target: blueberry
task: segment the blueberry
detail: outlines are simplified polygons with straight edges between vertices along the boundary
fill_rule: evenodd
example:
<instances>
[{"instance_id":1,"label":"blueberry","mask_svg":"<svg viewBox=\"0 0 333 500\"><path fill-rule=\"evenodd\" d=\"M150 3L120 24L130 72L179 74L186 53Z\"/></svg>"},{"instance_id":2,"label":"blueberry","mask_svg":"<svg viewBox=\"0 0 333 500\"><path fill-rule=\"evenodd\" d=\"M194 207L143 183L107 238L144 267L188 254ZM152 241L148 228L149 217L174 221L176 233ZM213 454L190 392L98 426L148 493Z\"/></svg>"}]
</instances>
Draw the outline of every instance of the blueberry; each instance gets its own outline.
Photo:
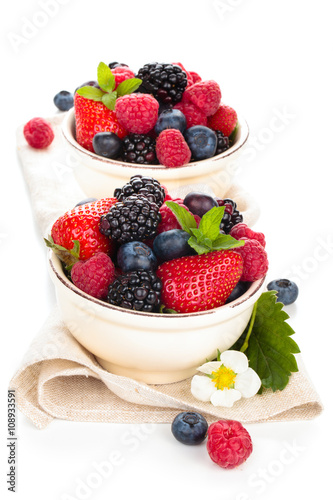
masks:
<instances>
[{"instance_id":1,"label":"blueberry","mask_svg":"<svg viewBox=\"0 0 333 500\"><path fill-rule=\"evenodd\" d=\"M203 442L206 437L208 429L208 424L205 418L200 414L196 412L182 412L176 416L172 423L171 428L172 433L177 440L184 444L189 445L197 445Z\"/></svg>"},{"instance_id":2,"label":"blueberry","mask_svg":"<svg viewBox=\"0 0 333 500\"><path fill-rule=\"evenodd\" d=\"M174 109L165 109L159 116L155 125L155 131L158 136L163 130L170 128L180 130L183 134L186 129L186 119L184 114L180 110Z\"/></svg>"},{"instance_id":3,"label":"blueberry","mask_svg":"<svg viewBox=\"0 0 333 500\"><path fill-rule=\"evenodd\" d=\"M282 302L285 306L291 304L296 301L299 292L298 287L295 283L287 279L277 279L279 280L274 280L267 284L267 290L277 290L277 302Z\"/></svg>"},{"instance_id":4,"label":"blueberry","mask_svg":"<svg viewBox=\"0 0 333 500\"><path fill-rule=\"evenodd\" d=\"M190 234L180 229L173 229L161 233L155 237L153 245L153 249L156 256L163 262L188 255L194 254L194 252L187 242L190 237Z\"/></svg>"},{"instance_id":5,"label":"blueberry","mask_svg":"<svg viewBox=\"0 0 333 500\"><path fill-rule=\"evenodd\" d=\"M61 111L67 111L73 107L74 103L74 101L73 94L67 91L63 90L56 94L53 100L56 107Z\"/></svg>"},{"instance_id":6,"label":"blueberry","mask_svg":"<svg viewBox=\"0 0 333 500\"><path fill-rule=\"evenodd\" d=\"M192 214L197 215L201 217L207 212L214 207L219 206L216 200L211 196L204 193L196 192L191 192L186 195L184 199L183 204L188 207L188 208Z\"/></svg>"},{"instance_id":7,"label":"blueberry","mask_svg":"<svg viewBox=\"0 0 333 500\"><path fill-rule=\"evenodd\" d=\"M92 198L87 198L82 200L75 205L75 207L87 204L93 202L98 201L96 200L98 199L90 197Z\"/></svg>"},{"instance_id":8,"label":"blueberry","mask_svg":"<svg viewBox=\"0 0 333 500\"><path fill-rule=\"evenodd\" d=\"M100 87L97 81L93 80L92 80L85 82L77 87L74 92L75 93L78 89L83 87L86 86L90 86L95 87L100 89Z\"/></svg>"},{"instance_id":9,"label":"blueberry","mask_svg":"<svg viewBox=\"0 0 333 500\"><path fill-rule=\"evenodd\" d=\"M121 245L117 253L117 262L122 271L125 272L140 270L149 270L154 271L157 267L157 261L156 257L151 248L144 243L139 241L132 241Z\"/></svg>"},{"instance_id":10,"label":"blueberry","mask_svg":"<svg viewBox=\"0 0 333 500\"><path fill-rule=\"evenodd\" d=\"M209 158L215 155L216 150L217 146L217 137L214 131L207 127L199 125L195 125L187 129L184 133L184 137L191 151L193 160L201 160Z\"/></svg>"},{"instance_id":11,"label":"blueberry","mask_svg":"<svg viewBox=\"0 0 333 500\"><path fill-rule=\"evenodd\" d=\"M243 295L249 288L251 284L251 282L241 281L240 280L232 291L227 300L226 299L226 304L231 302L237 299Z\"/></svg>"},{"instance_id":12,"label":"blueberry","mask_svg":"<svg viewBox=\"0 0 333 500\"><path fill-rule=\"evenodd\" d=\"M119 155L121 151L123 146L123 142L115 133L111 132L98 132L93 138L93 143L92 141L94 151L97 155L102 156L106 158L115 158Z\"/></svg>"}]
</instances>

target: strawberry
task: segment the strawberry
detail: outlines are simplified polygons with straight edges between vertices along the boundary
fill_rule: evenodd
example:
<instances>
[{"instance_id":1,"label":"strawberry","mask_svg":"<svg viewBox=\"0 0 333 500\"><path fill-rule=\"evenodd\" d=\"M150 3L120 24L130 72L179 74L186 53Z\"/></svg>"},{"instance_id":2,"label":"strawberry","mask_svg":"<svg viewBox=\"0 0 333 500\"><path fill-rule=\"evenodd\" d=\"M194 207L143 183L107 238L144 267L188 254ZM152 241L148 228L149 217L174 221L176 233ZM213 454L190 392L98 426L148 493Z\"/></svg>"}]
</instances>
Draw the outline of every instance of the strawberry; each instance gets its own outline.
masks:
<instances>
[{"instance_id":1,"label":"strawberry","mask_svg":"<svg viewBox=\"0 0 333 500\"><path fill-rule=\"evenodd\" d=\"M56 253L60 256L57 251L65 250L72 251L75 247L74 241L79 241L79 248L78 255L75 255L74 261L88 259L98 252L102 252L111 254L114 250L114 243L107 237L101 234L99 230L99 223L101 215L106 213L112 205L119 201L115 198L105 198L100 200L75 207L59 217L53 225L51 231L51 240L46 240L46 244L55 250Z\"/></svg>"},{"instance_id":2,"label":"strawberry","mask_svg":"<svg viewBox=\"0 0 333 500\"><path fill-rule=\"evenodd\" d=\"M162 280L163 286L161 299L164 306L179 313L190 313L212 309L223 305L242 275L243 267L243 261L241 255L229 249L224 251L215 251L199 255L183 257L166 262L159 266L156 274Z\"/></svg>"},{"instance_id":3,"label":"strawberry","mask_svg":"<svg viewBox=\"0 0 333 500\"><path fill-rule=\"evenodd\" d=\"M218 130L222 131L223 135L229 137L235 128L237 123L237 114L235 110L229 106L221 104L217 110L212 116L208 117L208 127L214 130Z\"/></svg>"}]
</instances>

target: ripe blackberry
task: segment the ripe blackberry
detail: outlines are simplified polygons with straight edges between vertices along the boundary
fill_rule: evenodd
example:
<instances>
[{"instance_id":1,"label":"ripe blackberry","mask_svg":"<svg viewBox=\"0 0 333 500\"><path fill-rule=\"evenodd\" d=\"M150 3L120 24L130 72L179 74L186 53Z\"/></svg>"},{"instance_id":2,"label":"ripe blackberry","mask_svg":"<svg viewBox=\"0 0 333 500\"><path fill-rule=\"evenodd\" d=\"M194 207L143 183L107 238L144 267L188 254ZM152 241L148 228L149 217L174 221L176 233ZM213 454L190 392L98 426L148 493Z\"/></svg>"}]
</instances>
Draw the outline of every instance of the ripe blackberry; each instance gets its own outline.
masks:
<instances>
[{"instance_id":1,"label":"ripe blackberry","mask_svg":"<svg viewBox=\"0 0 333 500\"><path fill-rule=\"evenodd\" d=\"M129 134L124 138L123 143L123 149L121 157L123 161L131 163L146 164L157 164L156 149L156 144L155 140L151 137L145 134Z\"/></svg>"},{"instance_id":2,"label":"ripe blackberry","mask_svg":"<svg viewBox=\"0 0 333 500\"><path fill-rule=\"evenodd\" d=\"M128 67L128 65L124 63L115 62L111 62L110 64L109 62L109 68L112 69L113 69L117 67Z\"/></svg>"},{"instance_id":3,"label":"ripe blackberry","mask_svg":"<svg viewBox=\"0 0 333 500\"><path fill-rule=\"evenodd\" d=\"M237 205L236 202L228 198L224 199L217 199L218 206L225 206L225 211L221 223L220 228L225 234L229 234L233 226L239 223L243 222L243 217L237 209Z\"/></svg>"},{"instance_id":4,"label":"ripe blackberry","mask_svg":"<svg viewBox=\"0 0 333 500\"><path fill-rule=\"evenodd\" d=\"M153 94L158 101L162 103L169 103L174 104L181 101L183 93L187 85L187 75L179 66L171 64L157 63L149 63L140 68L136 77L141 79L142 83L137 91L139 92Z\"/></svg>"},{"instance_id":5,"label":"ripe blackberry","mask_svg":"<svg viewBox=\"0 0 333 500\"><path fill-rule=\"evenodd\" d=\"M134 194L139 194L144 196L150 201L157 204L159 208L163 204L165 197L165 190L156 179L147 176L143 176L138 174L139 175L132 176L127 184L126 184L121 188L117 188L114 192L114 197L121 201L125 198L130 196Z\"/></svg>"},{"instance_id":6,"label":"ripe blackberry","mask_svg":"<svg viewBox=\"0 0 333 500\"><path fill-rule=\"evenodd\" d=\"M109 287L107 299L109 303L126 309L130 309L145 312L150 312L157 311L157 309L160 304L160 299L162 287L162 282L153 271L138 270L136 271L131 271L117 277Z\"/></svg>"},{"instance_id":7,"label":"ripe blackberry","mask_svg":"<svg viewBox=\"0 0 333 500\"><path fill-rule=\"evenodd\" d=\"M215 133L217 137L217 148L215 154L216 155L220 154L227 150L230 146L229 142L229 138L226 136L224 136L223 132L219 130L215 130Z\"/></svg>"},{"instance_id":8,"label":"ripe blackberry","mask_svg":"<svg viewBox=\"0 0 333 500\"><path fill-rule=\"evenodd\" d=\"M121 244L131 241L140 241L151 238L156 234L158 225L161 219L159 208L156 203L150 201L144 196L140 194L134 194L113 205L107 214L103 214L100 219L99 229L101 233L116 241Z\"/></svg>"}]
</instances>

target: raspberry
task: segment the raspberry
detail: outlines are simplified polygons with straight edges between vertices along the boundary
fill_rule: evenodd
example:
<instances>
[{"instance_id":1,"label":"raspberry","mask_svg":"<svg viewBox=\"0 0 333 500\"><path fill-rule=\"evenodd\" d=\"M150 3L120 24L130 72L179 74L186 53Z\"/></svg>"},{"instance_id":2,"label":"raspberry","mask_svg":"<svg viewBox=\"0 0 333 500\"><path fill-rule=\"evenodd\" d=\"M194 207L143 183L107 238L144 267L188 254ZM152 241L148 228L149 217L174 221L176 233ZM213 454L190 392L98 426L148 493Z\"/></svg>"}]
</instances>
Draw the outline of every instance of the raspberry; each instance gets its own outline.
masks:
<instances>
[{"instance_id":1,"label":"raspberry","mask_svg":"<svg viewBox=\"0 0 333 500\"><path fill-rule=\"evenodd\" d=\"M119 121L129 132L139 134L147 134L154 126L158 117L159 103L154 97L148 94L132 93L120 97L116 100L115 109L116 116Z\"/></svg>"},{"instance_id":2,"label":"raspberry","mask_svg":"<svg viewBox=\"0 0 333 500\"><path fill-rule=\"evenodd\" d=\"M235 110L229 106L227 106L222 104L213 115L208 118L208 126L213 129L222 131L224 136L230 136L234 129L237 123L237 114Z\"/></svg>"},{"instance_id":3,"label":"raspberry","mask_svg":"<svg viewBox=\"0 0 333 500\"><path fill-rule=\"evenodd\" d=\"M112 73L115 77L115 89L121 83L125 80L130 78L134 78L135 76L134 72L127 67L125 66L118 66L114 68L112 68Z\"/></svg>"},{"instance_id":4,"label":"raspberry","mask_svg":"<svg viewBox=\"0 0 333 500\"><path fill-rule=\"evenodd\" d=\"M241 281L248 281L252 282L262 278L266 275L268 268L268 263L267 254L263 246L258 241L254 239L250 239L242 237L241 240L244 240L244 246L236 248L237 252L241 254L243 261L244 266L243 269L243 273L241 277Z\"/></svg>"},{"instance_id":5,"label":"raspberry","mask_svg":"<svg viewBox=\"0 0 333 500\"><path fill-rule=\"evenodd\" d=\"M39 149L43 149L49 146L52 142L54 138L54 133L50 125L47 121L42 118L37 117L32 119L26 123L23 130L24 136L29 145L34 148Z\"/></svg>"},{"instance_id":6,"label":"raspberry","mask_svg":"<svg viewBox=\"0 0 333 500\"><path fill-rule=\"evenodd\" d=\"M202 81L202 79L198 73L191 71L189 72L188 72L190 76L190 78L192 78L193 83L197 83L201 81Z\"/></svg>"},{"instance_id":7,"label":"raspberry","mask_svg":"<svg viewBox=\"0 0 333 500\"><path fill-rule=\"evenodd\" d=\"M190 161L191 157L191 152L182 134L179 130L175 129L164 129L160 134L157 139L156 144L156 154L160 164L164 165L168 167L178 167L186 164Z\"/></svg>"},{"instance_id":8,"label":"raspberry","mask_svg":"<svg viewBox=\"0 0 333 500\"><path fill-rule=\"evenodd\" d=\"M158 226L157 230L158 234L167 231L174 229L182 229L175 215L169 207L165 204L163 204L160 209L161 217L161 221ZM175 202L179 205L184 208L191 213L187 207L183 204L183 200L179 199L170 199L170 200ZM201 219L198 215L194 215L194 216L198 226Z\"/></svg>"},{"instance_id":9,"label":"raspberry","mask_svg":"<svg viewBox=\"0 0 333 500\"><path fill-rule=\"evenodd\" d=\"M186 99L188 99L194 104L207 116L213 115L217 111L220 104L221 98L221 91L219 85L213 80L208 80L204 81L201 81L194 84L186 89L185 92Z\"/></svg>"},{"instance_id":10,"label":"raspberry","mask_svg":"<svg viewBox=\"0 0 333 500\"><path fill-rule=\"evenodd\" d=\"M173 109L177 109L182 112L185 116L187 123L187 128L197 125L207 126L207 117L199 108L189 101L185 99L175 105Z\"/></svg>"},{"instance_id":11,"label":"raspberry","mask_svg":"<svg viewBox=\"0 0 333 500\"><path fill-rule=\"evenodd\" d=\"M79 261L74 264L71 271L71 277L73 282L79 289L92 296L98 299L104 299L107 297L109 285L113 280L115 276L115 267L110 257L105 253L99 252L85 261Z\"/></svg>"},{"instance_id":12,"label":"raspberry","mask_svg":"<svg viewBox=\"0 0 333 500\"><path fill-rule=\"evenodd\" d=\"M253 447L251 438L247 430L243 427L241 423L233 420L220 420L210 425L208 429L207 448L208 453L213 462L225 469L231 469L236 467L245 462L253 451Z\"/></svg>"},{"instance_id":13,"label":"raspberry","mask_svg":"<svg viewBox=\"0 0 333 500\"><path fill-rule=\"evenodd\" d=\"M266 244L264 233L256 232L251 229L244 223L239 223L234 226L233 227L229 233L230 235L231 236L238 240L243 237L256 240L265 248Z\"/></svg>"}]
</instances>

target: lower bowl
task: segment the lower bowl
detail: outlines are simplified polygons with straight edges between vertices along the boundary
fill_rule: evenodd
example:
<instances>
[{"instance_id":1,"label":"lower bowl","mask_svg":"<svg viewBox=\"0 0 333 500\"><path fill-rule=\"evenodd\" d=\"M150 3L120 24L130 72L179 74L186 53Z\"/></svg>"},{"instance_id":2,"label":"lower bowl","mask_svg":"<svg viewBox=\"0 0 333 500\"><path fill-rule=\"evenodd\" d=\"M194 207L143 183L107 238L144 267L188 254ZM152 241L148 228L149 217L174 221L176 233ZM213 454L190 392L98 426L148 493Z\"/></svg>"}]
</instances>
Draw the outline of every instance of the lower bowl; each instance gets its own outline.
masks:
<instances>
[{"instance_id":1,"label":"lower bowl","mask_svg":"<svg viewBox=\"0 0 333 500\"><path fill-rule=\"evenodd\" d=\"M264 278L253 283L244 295L230 303L212 310L189 314L157 314L137 312L124 309L93 298L80 290L68 280L63 271L61 262L50 249L48 256L49 273L54 284L58 303L64 323L78 342L94 355L103 368L112 373L150 384L161 384L177 382L194 375L198 366L209 360L216 358L218 348L222 352L230 348L238 339L244 330L250 318L255 301L259 298L264 286Z\"/></svg>"}]
</instances>

